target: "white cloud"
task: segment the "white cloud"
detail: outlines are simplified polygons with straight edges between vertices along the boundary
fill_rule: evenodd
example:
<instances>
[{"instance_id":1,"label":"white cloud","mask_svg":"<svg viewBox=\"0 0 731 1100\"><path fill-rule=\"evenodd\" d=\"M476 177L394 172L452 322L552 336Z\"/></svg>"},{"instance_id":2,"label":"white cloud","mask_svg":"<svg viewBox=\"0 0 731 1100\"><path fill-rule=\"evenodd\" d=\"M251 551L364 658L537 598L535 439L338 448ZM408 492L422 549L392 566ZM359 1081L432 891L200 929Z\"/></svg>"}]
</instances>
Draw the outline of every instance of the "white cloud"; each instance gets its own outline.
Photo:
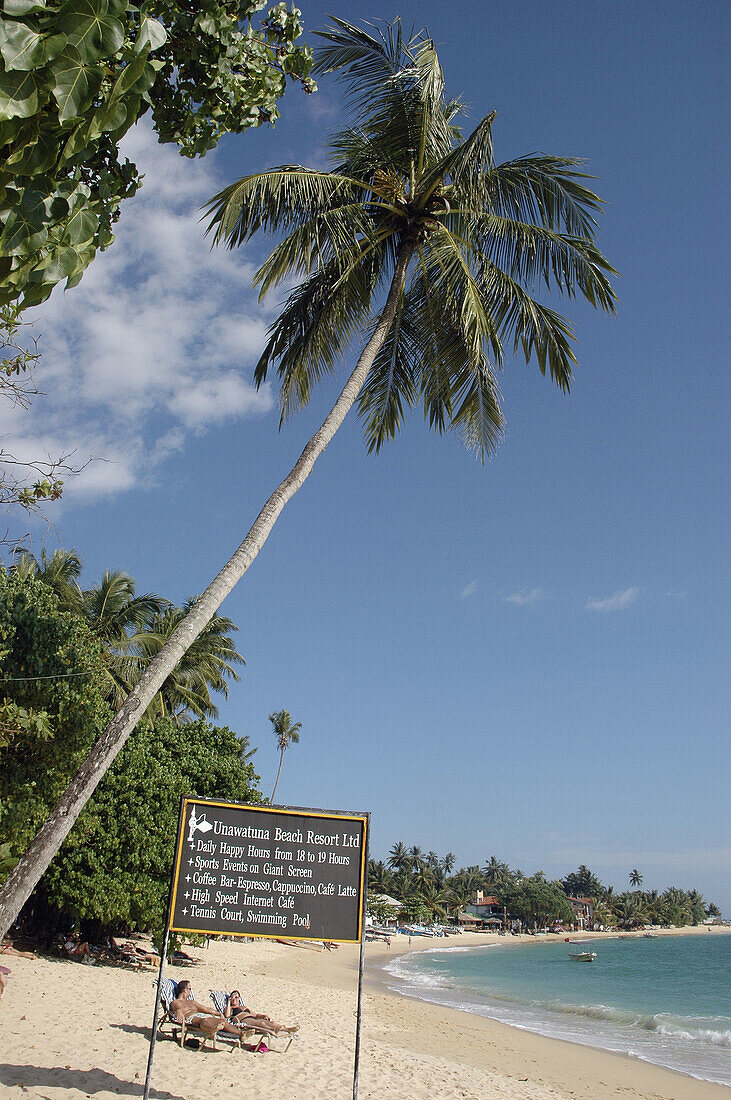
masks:
<instances>
[{"instance_id":1,"label":"white cloud","mask_svg":"<svg viewBox=\"0 0 731 1100\"><path fill-rule=\"evenodd\" d=\"M524 590L512 594L506 597L506 602L510 602L520 606L526 606L541 601L544 597L543 591L540 587L536 587L531 590Z\"/></svg>"},{"instance_id":2,"label":"white cloud","mask_svg":"<svg viewBox=\"0 0 731 1100\"><path fill-rule=\"evenodd\" d=\"M31 413L11 418L2 443L12 454L73 453L78 466L90 456L107 460L93 463L68 484L68 496L99 497L148 483L157 464L184 448L188 433L199 434L226 419L266 414L274 405L270 388L255 389L252 372L264 342L269 312L258 306L250 285L254 267L242 250L211 249L200 220L200 208L222 185L212 154L204 162L184 160L173 146L159 146L148 128L139 124L124 140L123 151L146 174L140 193L123 204L115 241L108 251L97 256L78 287L65 293L58 287L50 300L33 313L42 357L36 374L45 397L38 397Z\"/></svg>"},{"instance_id":3,"label":"white cloud","mask_svg":"<svg viewBox=\"0 0 731 1100\"><path fill-rule=\"evenodd\" d=\"M474 579L462 589L460 596L464 599L471 597L476 592L478 580Z\"/></svg>"},{"instance_id":4,"label":"white cloud","mask_svg":"<svg viewBox=\"0 0 731 1100\"><path fill-rule=\"evenodd\" d=\"M612 596L604 598L592 598L588 599L585 606L587 610L599 612L610 612L624 609L635 602L640 592L640 587L630 587L626 589L618 591Z\"/></svg>"}]
</instances>

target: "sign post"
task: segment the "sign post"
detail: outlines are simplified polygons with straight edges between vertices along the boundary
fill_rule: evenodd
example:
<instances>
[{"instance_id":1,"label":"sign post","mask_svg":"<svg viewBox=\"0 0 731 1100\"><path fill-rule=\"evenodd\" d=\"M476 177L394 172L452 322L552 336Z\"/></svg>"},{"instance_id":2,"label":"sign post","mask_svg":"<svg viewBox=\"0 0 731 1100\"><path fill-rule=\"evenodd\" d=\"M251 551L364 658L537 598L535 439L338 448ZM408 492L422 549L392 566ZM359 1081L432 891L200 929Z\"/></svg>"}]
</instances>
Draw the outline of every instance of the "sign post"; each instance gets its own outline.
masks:
<instances>
[{"instance_id":1,"label":"sign post","mask_svg":"<svg viewBox=\"0 0 731 1100\"><path fill-rule=\"evenodd\" d=\"M360 943L359 984L353 1098L357 1100L362 994L369 815L320 810L252 805L183 797L172 874L164 950L171 930L183 934L226 935ZM162 955L144 1099L148 1099L164 960Z\"/></svg>"}]
</instances>

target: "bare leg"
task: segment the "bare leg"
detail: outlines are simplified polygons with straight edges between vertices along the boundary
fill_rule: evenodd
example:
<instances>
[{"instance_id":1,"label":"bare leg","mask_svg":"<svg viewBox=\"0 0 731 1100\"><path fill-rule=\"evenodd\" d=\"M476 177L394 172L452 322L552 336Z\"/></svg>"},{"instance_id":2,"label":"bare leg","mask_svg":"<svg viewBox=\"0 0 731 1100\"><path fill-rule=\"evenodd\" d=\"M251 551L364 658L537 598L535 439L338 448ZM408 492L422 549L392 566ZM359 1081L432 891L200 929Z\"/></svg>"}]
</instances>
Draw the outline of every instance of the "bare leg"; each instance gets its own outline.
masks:
<instances>
[{"instance_id":1,"label":"bare leg","mask_svg":"<svg viewBox=\"0 0 731 1100\"><path fill-rule=\"evenodd\" d=\"M237 1016L236 1019L242 1026L252 1028L276 1035L281 1033L288 1034L293 1034L299 1030L299 1024L289 1027L279 1024L266 1015L248 1013Z\"/></svg>"}]
</instances>

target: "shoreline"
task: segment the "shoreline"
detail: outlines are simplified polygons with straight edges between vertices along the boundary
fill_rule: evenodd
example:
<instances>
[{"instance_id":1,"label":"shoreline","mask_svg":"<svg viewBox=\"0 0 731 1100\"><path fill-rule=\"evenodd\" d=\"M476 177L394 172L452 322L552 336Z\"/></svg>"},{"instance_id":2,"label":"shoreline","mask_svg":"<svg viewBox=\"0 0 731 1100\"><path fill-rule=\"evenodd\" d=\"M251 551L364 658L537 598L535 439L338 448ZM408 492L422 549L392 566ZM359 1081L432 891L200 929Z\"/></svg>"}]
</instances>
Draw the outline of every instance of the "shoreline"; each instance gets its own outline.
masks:
<instances>
[{"instance_id":1,"label":"shoreline","mask_svg":"<svg viewBox=\"0 0 731 1100\"><path fill-rule=\"evenodd\" d=\"M377 966L407 952L445 945L477 947L519 938L473 933L420 943L367 944L360 1071L360 1100L526 1100L729 1100L730 1090L631 1057L544 1036L477 1015L406 997L378 987ZM331 952L258 940L249 943L212 942L207 949L188 949L197 959L195 966L165 968L169 977L191 979L197 1000L207 1001L209 989L239 988L249 1004L287 1025L298 1021L302 1029L287 1054L255 1055L237 1051L197 1052L182 1050L170 1040L157 1043L151 1097L155 1100L188 1100L193 1096L256 1095L264 1100L296 1095L301 1100L342 1100L351 1097L359 946L343 945ZM33 960L8 957L12 975L0 1008L0 1092L11 1100L140 1100L145 1075L156 970L137 971L44 958ZM525 937L535 944L547 937Z\"/></svg>"},{"instance_id":2,"label":"shoreline","mask_svg":"<svg viewBox=\"0 0 731 1100\"><path fill-rule=\"evenodd\" d=\"M608 930L601 932L576 932L567 937L551 934L504 936L494 933L471 933L456 937L438 938L413 938L410 945L406 937L399 935L393 939L391 951L379 943L368 945L380 949L371 953L366 965L366 983L373 991L382 995L406 999L415 1004L486 1020L499 1027L533 1036L544 1041L578 1047L617 1059L650 1067L679 1078L690 1088L689 1096L697 1095L692 1083L724 1090L724 1095L731 1095L731 1088L726 1084L644 1058L639 1053L630 1053L593 1043L590 1037L583 1040L544 1032L538 1027L502 1019L491 1014L446 1004L408 989L395 989L387 968L393 960L415 951L445 952L456 949L461 953L488 947L500 946L504 948L564 943L567 938L594 940L641 939L646 931L620 932ZM655 935L668 937L709 935L707 926L690 926L680 929L653 929ZM710 934L717 936L731 933L731 927L715 926Z\"/></svg>"}]
</instances>

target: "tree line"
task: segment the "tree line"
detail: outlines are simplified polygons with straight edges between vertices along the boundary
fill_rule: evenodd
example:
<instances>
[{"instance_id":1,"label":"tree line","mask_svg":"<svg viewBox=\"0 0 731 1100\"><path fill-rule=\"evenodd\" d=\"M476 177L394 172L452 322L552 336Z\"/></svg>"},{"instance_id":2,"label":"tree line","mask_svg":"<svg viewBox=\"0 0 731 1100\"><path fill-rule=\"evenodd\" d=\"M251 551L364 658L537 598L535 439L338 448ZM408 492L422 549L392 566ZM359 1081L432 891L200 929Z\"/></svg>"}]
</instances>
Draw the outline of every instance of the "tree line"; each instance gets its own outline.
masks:
<instances>
[{"instance_id":1,"label":"tree line","mask_svg":"<svg viewBox=\"0 0 731 1100\"><path fill-rule=\"evenodd\" d=\"M616 892L614 886L605 886L584 864L561 880L549 881L542 870L528 876L492 855L484 864L456 869L456 857L451 852L442 857L432 851L424 852L417 846L409 847L398 841L391 849L386 860L369 860L368 887L370 893L389 895L400 902L400 914L407 920L446 922L453 920L473 899L477 891L494 897L507 915L527 925L546 925L557 922L572 923L577 919L568 897L591 898L594 908L594 924L629 929L649 924L682 926L699 924L708 917L720 918L721 912L714 903L706 901L698 891L669 887L664 892L640 890L643 875L634 867L629 874L629 890Z\"/></svg>"}]
</instances>

